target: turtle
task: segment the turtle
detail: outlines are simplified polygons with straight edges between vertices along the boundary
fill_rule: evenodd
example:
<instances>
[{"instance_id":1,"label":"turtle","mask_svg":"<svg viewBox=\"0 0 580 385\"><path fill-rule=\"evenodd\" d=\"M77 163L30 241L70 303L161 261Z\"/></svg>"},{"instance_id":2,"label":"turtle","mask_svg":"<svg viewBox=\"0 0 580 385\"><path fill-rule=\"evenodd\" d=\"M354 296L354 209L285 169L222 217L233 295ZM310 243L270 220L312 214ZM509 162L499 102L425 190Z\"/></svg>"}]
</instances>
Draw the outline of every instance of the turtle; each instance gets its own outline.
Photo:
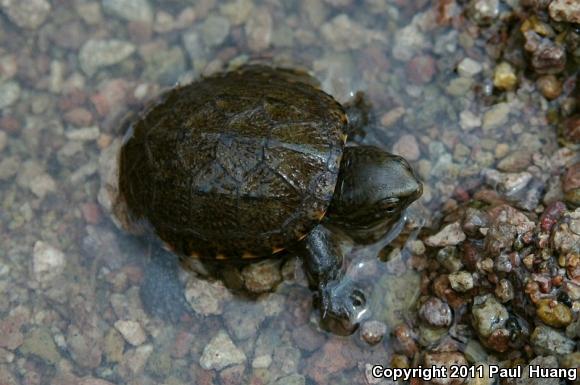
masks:
<instances>
[{"instance_id":1,"label":"turtle","mask_svg":"<svg viewBox=\"0 0 580 385\"><path fill-rule=\"evenodd\" d=\"M422 195L422 184L406 160L376 147L348 142L347 137L369 121L361 100L345 107L321 89L316 79L305 71L261 65L246 65L234 70L205 77L186 85L170 89L129 124L121 145L118 168L119 199L126 207L130 223L146 224L171 252L186 260L196 259L221 263L250 263L266 258L282 258L289 254L300 255L323 320L337 321L353 331L366 314L366 294L357 284L345 278L344 256L338 244L344 233L361 244L380 238L398 221L406 207Z\"/></svg>"}]
</instances>

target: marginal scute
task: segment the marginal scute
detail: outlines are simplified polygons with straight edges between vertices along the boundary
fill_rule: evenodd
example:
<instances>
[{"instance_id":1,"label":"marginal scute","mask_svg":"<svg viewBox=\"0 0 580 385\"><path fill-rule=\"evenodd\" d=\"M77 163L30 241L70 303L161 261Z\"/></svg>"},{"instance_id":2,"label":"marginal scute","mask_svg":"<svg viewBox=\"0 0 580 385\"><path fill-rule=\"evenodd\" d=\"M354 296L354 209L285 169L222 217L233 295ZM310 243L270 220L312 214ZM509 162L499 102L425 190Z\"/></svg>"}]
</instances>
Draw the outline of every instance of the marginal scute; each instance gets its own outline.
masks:
<instances>
[{"instance_id":1,"label":"marginal scute","mask_svg":"<svg viewBox=\"0 0 580 385\"><path fill-rule=\"evenodd\" d=\"M232 72L212 76L169 91L131 126L133 133L121 147L119 186L130 212L136 220L144 220L151 224L158 236L178 254L208 259L250 258L245 254L261 257L282 251L318 224L330 203L336 185L340 161L345 144L346 113L336 100L315 86L316 80L303 72L248 65Z\"/></svg>"}]
</instances>

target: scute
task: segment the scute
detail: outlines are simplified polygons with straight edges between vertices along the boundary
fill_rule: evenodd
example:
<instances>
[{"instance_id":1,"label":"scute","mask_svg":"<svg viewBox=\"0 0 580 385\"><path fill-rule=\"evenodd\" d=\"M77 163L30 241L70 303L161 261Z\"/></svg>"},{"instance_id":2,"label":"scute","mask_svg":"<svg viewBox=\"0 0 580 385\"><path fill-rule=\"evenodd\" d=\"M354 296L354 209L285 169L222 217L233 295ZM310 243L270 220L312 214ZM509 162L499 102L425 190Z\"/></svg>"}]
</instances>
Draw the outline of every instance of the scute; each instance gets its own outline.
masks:
<instances>
[{"instance_id":1,"label":"scute","mask_svg":"<svg viewBox=\"0 0 580 385\"><path fill-rule=\"evenodd\" d=\"M202 258L246 258L250 256L269 256L275 250L286 247L310 231L328 207L333 194L344 144L342 139L346 123L344 110L332 97L312 85L315 80L303 74L253 65L236 71L210 77L170 91L140 119L132 124L132 134L122 146L120 161L120 185L121 195L135 219L148 221L155 229L158 236L180 254L189 255L195 252Z\"/></svg>"}]
</instances>

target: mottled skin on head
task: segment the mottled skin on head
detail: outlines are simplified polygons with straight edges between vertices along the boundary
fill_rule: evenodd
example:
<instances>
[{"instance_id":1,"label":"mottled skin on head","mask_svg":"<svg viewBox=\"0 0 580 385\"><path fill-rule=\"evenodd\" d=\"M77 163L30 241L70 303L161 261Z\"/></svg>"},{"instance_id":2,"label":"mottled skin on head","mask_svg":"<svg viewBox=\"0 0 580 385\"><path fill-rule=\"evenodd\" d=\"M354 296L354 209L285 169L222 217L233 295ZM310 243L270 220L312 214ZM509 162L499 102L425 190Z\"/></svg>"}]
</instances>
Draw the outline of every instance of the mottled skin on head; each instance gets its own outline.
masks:
<instances>
[{"instance_id":1,"label":"mottled skin on head","mask_svg":"<svg viewBox=\"0 0 580 385\"><path fill-rule=\"evenodd\" d=\"M147 110L130 127L120 154L119 197L126 205L134 221L144 221L150 224L159 238L174 252L184 258L197 258L220 262L246 262L256 258L279 257L289 250L303 257L311 285L315 290L324 320L336 321L345 334L353 331L366 313L364 292L344 277L344 259L338 245L344 232L360 243L369 243L382 237L410 203L420 196L423 188L404 159L370 146L345 146L346 134L359 131L368 121L368 105L359 94L352 105L344 107L318 88L315 79L303 72L250 65L235 71L213 76L167 92L158 103Z\"/></svg>"}]
</instances>

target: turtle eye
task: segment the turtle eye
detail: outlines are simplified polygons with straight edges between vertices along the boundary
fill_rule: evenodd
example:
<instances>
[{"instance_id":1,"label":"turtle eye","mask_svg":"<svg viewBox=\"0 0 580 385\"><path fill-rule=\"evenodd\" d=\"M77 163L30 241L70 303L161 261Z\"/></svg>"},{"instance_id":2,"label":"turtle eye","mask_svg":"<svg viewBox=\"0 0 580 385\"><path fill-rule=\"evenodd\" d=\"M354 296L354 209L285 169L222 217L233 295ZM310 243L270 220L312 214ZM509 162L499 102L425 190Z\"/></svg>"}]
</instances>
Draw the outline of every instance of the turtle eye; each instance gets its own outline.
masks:
<instances>
[{"instance_id":1,"label":"turtle eye","mask_svg":"<svg viewBox=\"0 0 580 385\"><path fill-rule=\"evenodd\" d=\"M358 307L365 306L366 302L366 299L364 294L361 290L357 289L356 289L354 290L353 290L349 297L353 306Z\"/></svg>"},{"instance_id":2,"label":"turtle eye","mask_svg":"<svg viewBox=\"0 0 580 385\"><path fill-rule=\"evenodd\" d=\"M394 213L398 210L399 206L399 200L398 198L390 197L392 198L387 198L380 201L379 204L379 210L388 214L390 214Z\"/></svg>"}]
</instances>

